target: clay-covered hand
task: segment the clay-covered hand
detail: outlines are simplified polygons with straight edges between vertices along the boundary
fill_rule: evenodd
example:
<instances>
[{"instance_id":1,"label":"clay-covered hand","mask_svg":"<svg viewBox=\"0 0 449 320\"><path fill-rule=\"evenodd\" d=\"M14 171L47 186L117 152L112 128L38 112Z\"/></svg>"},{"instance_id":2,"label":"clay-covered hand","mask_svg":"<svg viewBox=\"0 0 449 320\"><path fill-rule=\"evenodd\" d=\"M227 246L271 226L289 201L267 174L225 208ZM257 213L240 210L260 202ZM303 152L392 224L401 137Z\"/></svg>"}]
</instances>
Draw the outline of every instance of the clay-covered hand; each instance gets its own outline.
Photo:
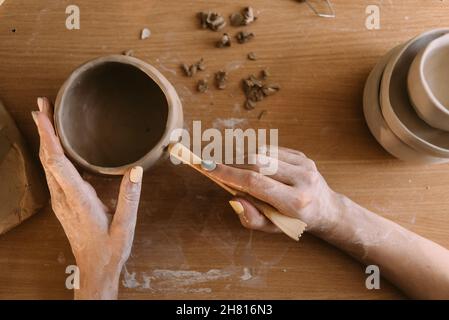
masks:
<instances>
[{"instance_id":1,"label":"clay-covered hand","mask_svg":"<svg viewBox=\"0 0 449 320\"><path fill-rule=\"evenodd\" d=\"M252 165L234 167L218 164L215 170L208 173L225 184L246 193L271 205L283 214L302 220L308 225L307 230L311 232L323 232L332 229L338 217L339 212L338 207L340 196L331 190L324 179L318 171L314 162L298 151L285 148L278 148L277 157L272 157L263 154L253 155ZM269 232L279 232L278 228L271 223L251 202L243 198L236 198L229 202L238 215L243 225L247 228ZM277 168L276 173L270 176L261 174L261 168Z\"/></svg>"},{"instance_id":2,"label":"clay-covered hand","mask_svg":"<svg viewBox=\"0 0 449 320\"><path fill-rule=\"evenodd\" d=\"M68 238L78 266L80 271L80 289L75 291L75 298L87 299L92 298L103 299L113 299L117 297L118 285L121 270L130 253L133 239L140 196L142 176L142 167L133 168L125 174L122 181L116 210L114 216L98 197L93 187L83 179L70 161L66 158L52 123L52 107L48 99L39 97L38 102L39 111L31 112L37 126L40 138L40 157L46 176L51 196L52 207Z\"/></svg>"}]
</instances>

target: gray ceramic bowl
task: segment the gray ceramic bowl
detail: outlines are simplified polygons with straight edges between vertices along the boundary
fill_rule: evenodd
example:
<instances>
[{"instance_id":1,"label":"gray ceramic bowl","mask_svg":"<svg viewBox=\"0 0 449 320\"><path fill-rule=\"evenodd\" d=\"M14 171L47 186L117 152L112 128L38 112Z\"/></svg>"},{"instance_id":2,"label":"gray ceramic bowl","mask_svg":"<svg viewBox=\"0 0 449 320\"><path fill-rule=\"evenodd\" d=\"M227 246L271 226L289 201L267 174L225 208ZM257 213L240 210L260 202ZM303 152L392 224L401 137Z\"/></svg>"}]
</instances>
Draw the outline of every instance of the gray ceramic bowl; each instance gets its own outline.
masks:
<instances>
[{"instance_id":1,"label":"gray ceramic bowl","mask_svg":"<svg viewBox=\"0 0 449 320\"><path fill-rule=\"evenodd\" d=\"M449 159L439 158L430 156L416 150L406 144L397 137L388 126L382 114L380 104L379 97L381 81L384 70L389 60L400 51L403 45L390 50L386 55L382 57L373 69L367 79L364 90L363 103L363 108L366 121L371 132L378 142L392 155L401 160L413 163L426 164L444 163L449 161Z\"/></svg>"},{"instance_id":2,"label":"gray ceramic bowl","mask_svg":"<svg viewBox=\"0 0 449 320\"><path fill-rule=\"evenodd\" d=\"M449 32L449 29L437 29L422 34L416 37L404 45L402 49L391 58L386 67L382 79L380 97L382 112L383 116L389 127L401 140L414 149L431 156L439 158L449 158L449 132L437 129L429 125L418 116L413 107L408 95L407 84L407 80L408 72L413 61L420 50L425 47L432 41L440 37Z\"/></svg>"},{"instance_id":3,"label":"gray ceramic bowl","mask_svg":"<svg viewBox=\"0 0 449 320\"><path fill-rule=\"evenodd\" d=\"M425 122L434 127L442 130L449 131L449 92L448 88L449 82L449 33L430 42L427 47L423 48L415 58L408 73L408 89L410 98L417 113Z\"/></svg>"}]
</instances>

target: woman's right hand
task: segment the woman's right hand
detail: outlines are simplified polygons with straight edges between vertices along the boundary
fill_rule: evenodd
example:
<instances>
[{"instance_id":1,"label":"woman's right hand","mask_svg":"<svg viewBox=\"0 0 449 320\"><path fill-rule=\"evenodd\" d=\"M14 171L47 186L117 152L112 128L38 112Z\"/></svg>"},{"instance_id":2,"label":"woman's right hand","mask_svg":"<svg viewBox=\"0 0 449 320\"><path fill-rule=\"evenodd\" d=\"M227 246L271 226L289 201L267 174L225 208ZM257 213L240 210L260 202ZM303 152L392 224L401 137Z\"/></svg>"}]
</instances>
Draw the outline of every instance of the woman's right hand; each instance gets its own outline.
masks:
<instances>
[{"instance_id":1,"label":"woman's right hand","mask_svg":"<svg viewBox=\"0 0 449 320\"><path fill-rule=\"evenodd\" d=\"M342 197L330 189L325 180L318 171L314 162L298 151L285 148L278 148L278 154L276 158L269 155L253 155L256 159L255 164L244 168L239 168L218 164L216 169L208 173L222 182L242 192L246 193L271 205L283 214L302 220L308 225L307 231L314 232L329 232L334 228L339 216L339 207ZM243 198L236 198L229 202L238 215L242 223L246 228L270 232L279 232L278 228L271 223L251 202ZM260 173L261 169L267 166L277 166L275 175L267 176Z\"/></svg>"}]
</instances>

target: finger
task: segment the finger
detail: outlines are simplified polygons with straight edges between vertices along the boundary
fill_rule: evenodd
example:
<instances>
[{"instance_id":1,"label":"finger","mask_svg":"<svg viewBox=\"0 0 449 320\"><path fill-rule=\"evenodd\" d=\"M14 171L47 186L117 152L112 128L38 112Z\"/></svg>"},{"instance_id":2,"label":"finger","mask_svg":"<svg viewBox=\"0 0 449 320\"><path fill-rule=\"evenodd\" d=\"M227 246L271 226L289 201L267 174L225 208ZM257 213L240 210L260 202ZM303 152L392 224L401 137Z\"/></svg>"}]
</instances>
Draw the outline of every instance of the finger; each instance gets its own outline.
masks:
<instances>
[{"instance_id":1,"label":"finger","mask_svg":"<svg viewBox=\"0 0 449 320\"><path fill-rule=\"evenodd\" d=\"M111 226L111 234L128 238L129 236L133 236L135 227L140 197L142 180L143 176L143 167L137 166L128 171L123 177L118 198L117 207Z\"/></svg>"},{"instance_id":2,"label":"finger","mask_svg":"<svg viewBox=\"0 0 449 320\"><path fill-rule=\"evenodd\" d=\"M306 157L304 153L300 151L297 150L284 147L278 147L279 150L285 153L288 153L296 155L302 157Z\"/></svg>"},{"instance_id":3,"label":"finger","mask_svg":"<svg viewBox=\"0 0 449 320\"><path fill-rule=\"evenodd\" d=\"M44 170L49 190L52 203L64 199L65 201L65 197L63 192L59 185L51 174L46 170Z\"/></svg>"},{"instance_id":4,"label":"finger","mask_svg":"<svg viewBox=\"0 0 449 320\"><path fill-rule=\"evenodd\" d=\"M67 206L66 198L64 192L51 174L47 170L43 170L45 171L46 178L50 193L50 200L53 211L60 222L64 225L65 217L69 215L69 210L66 210Z\"/></svg>"},{"instance_id":5,"label":"finger","mask_svg":"<svg viewBox=\"0 0 449 320\"><path fill-rule=\"evenodd\" d=\"M41 151L44 151L44 156L47 156L48 154L55 155L63 155L63 150L61 146L58 138L56 137L52 122L46 113L42 112L33 111L32 115L37 127L40 138L41 146L40 144Z\"/></svg>"},{"instance_id":6,"label":"finger","mask_svg":"<svg viewBox=\"0 0 449 320\"><path fill-rule=\"evenodd\" d=\"M44 171L51 198L51 203L53 210L60 221L64 218L59 216L62 214L66 211L62 210L54 210L58 207L62 207L66 205L66 199L64 194L61 188L55 179L49 171L44 167ZM49 101L45 98L38 98L37 102L39 110L44 113L51 118L52 114L51 107ZM35 117L33 115L33 120Z\"/></svg>"},{"instance_id":7,"label":"finger","mask_svg":"<svg viewBox=\"0 0 449 320\"><path fill-rule=\"evenodd\" d=\"M230 167L222 164L217 164L216 169L207 173L208 175L238 190L249 194L261 200L270 204L275 207L280 211L289 212L291 208L288 204L295 201L292 197L293 191L292 187L286 185L269 177L263 175L254 171Z\"/></svg>"},{"instance_id":8,"label":"finger","mask_svg":"<svg viewBox=\"0 0 449 320\"><path fill-rule=\"evenodd\" d=\"M244 168L250 170L266 175L273 179L288 185L295 185L295 178L294 171L297 167L280 160L261 154L253 154L248 157L247 165L235 166L239 168Z\"/></svg>"},{"instance_id":9,"label":"finger","mask_svg":"<svg viewBox=\"0 0 449 320\"><path fill-rule=\"evenodd\" d=\"M315 163L304 155L302 152L288 148L272 146L268 146L261 148L262 151L266 150L266 154L273 158L277 158L279 160L295 166L302 166L309 170L313 170L316 169ZM264 152L259 152L260 154L264 154Z\"/></svg>"},{"instance_id":10,"label":"finger","mask_svg":"<svg viewBox=\"0 0 449 320\"><path fill-rule=\"evenodd\" d=\"M40 138L40 153L41 161L46 170L48 170L58 183L68 198L72 198L79 199L81 195L86 192L85 183L74 166L65 156L61 145L58 138L56 137L52 123L46 112L32 112L33 118L37 126Z\"/></svg>"},{"instance_id":11,"label":"finger","mask_svg":"<svg viewBox=\"0 0 449 320\"><path fill-rule=\"evenodd\" d=\"M271 233L278 233L282 231L278 228L267 219L263 214L259 212L257 208L253 206L250 202L241 198L237 198L230 201L232 207L237 214L239 218L242 225L246 228Z\"/></svg>"},{"instance_id":12,"label":"finger","mask_svg":"<svg viewBox=\"0 0 449 320\"><path fill-rule=\"evenodd\" d=\"M40 111L47 115L47 116L49 119L53 119L53 108L51 103L47 97L39 97L38 99L37 97L37 102L39 110Z\"/></svg>"}]
</instances>

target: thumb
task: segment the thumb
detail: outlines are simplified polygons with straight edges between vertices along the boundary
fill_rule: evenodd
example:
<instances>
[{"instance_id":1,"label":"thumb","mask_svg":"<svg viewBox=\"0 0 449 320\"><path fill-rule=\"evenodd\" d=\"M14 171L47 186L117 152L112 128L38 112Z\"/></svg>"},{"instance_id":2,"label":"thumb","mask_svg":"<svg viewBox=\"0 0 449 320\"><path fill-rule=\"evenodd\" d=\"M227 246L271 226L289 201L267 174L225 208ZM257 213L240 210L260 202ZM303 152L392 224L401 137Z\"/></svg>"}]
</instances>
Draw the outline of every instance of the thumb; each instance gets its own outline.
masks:
<instances>
[{"instance_id":1,"label":"thumb","mask_svg":"<svg viewBox=\"0 0 449 320\"><path fill-rule=\"evenodd\" d=\"M123 177L120 188L116 211L111 226L111 234L126 237L130 235L133 236L136 223L136 220L140 197L143 174L143 167L137 166L129 170Z\"/></svg>"},{"instance_id":2,"label":"thumb","mask_svg":"<svg viewBox=\"0 0 449 320\"><path fill-rule=\"evenodd\" d=\"M231 206L235 212L238 216L242 225L246 228L271 233L278 233L281 231L270 221L249 201L245 199L241 198L236 198L228 202Z\"/></svg>"}]
</instances>

